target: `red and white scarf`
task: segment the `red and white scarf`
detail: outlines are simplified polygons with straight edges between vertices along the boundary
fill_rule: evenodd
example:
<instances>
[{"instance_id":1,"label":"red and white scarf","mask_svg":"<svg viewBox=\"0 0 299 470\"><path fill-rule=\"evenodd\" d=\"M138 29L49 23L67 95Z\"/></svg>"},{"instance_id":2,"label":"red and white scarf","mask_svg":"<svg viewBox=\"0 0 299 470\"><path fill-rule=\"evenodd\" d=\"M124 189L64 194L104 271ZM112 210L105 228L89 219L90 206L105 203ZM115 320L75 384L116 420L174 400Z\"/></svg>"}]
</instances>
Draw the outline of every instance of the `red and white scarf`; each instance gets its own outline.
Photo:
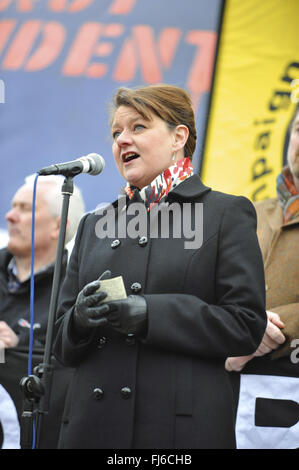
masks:
<instances>
[{"instance_id":1,"label":"red and white scarf","mask_svg":"<svg viewBox=\"0 0 299 470\"><path fill-rule=\"evenodd\" d=\"M290 170L287 165L278 176L277 179L277 192L278 198L282 206L283 210L284 220L284 224L298 217L299 215L299 195L294 184L293 178Z\"/></svg>"},{"instance_id":2,"label":"red and white scarf","mask_svg":"<svg viewBox=\"0 0 299 470\"><path fill-rule=\"evenodd\" d=\"M131 200L137 190L141 198L144 202L148 213L153 206L157 203L179 184L194 174L193 166L190 159L187 157L181 159L165 170L153 180L150 184L139 191L137 187L131 186L128 182L124 190Z\"/></svg>"}]
</instances>

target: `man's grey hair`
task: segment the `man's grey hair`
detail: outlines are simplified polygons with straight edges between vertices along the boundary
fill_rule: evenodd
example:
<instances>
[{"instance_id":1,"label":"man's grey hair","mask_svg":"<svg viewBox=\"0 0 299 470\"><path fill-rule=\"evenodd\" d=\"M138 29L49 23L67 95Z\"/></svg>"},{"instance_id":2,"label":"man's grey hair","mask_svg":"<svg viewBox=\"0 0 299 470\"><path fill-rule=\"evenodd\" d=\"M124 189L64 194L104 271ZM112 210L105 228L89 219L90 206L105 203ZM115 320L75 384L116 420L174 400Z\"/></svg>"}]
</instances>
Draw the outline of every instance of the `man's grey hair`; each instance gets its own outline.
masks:
<instances>
[{"instance_id":1,"label":"man's grey hair","mask_svg":"<svg viewBox=\"0 0 299 470\"><path fill-rule=\"evenodd\" d=\"M62 202L63 198L61 191L64 180L64 177L59 175L50 175L48 176L39 176L37 183L37 188L39 188L41 184L45 184L49 187L42 193L44 198L48 205L50 213L55 217L60 217L61 215ZM80 221L85 211L85 205L81 191L78 187L74 185L73 193L70 198L68 214L68 225L66 229L66 233L65 244L71 241L75 235ZM30 175L25 178L25 185L29 185L32 186L36 175Z\"/></svg>"}]
</instances>

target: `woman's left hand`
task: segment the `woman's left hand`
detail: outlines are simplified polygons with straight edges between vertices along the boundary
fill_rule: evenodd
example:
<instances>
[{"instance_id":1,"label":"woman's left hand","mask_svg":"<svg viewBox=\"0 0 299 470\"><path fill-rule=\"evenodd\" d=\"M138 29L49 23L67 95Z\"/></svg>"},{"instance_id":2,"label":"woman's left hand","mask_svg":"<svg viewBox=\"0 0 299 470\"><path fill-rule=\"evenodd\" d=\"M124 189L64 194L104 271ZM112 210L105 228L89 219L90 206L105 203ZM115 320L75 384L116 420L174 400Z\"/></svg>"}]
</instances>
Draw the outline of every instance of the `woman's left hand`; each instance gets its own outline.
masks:
<instances>
[{"instance_id":1,"label":"woman's left hand","mask_svg":"<svg viewBox=\"0 0 299 470\"><path fill-rule=\"evenodd\" d=\"M109 325L118 331L125 334L143 335L146 333L147 325L147 306L145 298L143 296L135 295L131 295L124 299L109 302L106 304L109 308L108 312L104 314L107 319Z\"/></svg>"}]
</instances>

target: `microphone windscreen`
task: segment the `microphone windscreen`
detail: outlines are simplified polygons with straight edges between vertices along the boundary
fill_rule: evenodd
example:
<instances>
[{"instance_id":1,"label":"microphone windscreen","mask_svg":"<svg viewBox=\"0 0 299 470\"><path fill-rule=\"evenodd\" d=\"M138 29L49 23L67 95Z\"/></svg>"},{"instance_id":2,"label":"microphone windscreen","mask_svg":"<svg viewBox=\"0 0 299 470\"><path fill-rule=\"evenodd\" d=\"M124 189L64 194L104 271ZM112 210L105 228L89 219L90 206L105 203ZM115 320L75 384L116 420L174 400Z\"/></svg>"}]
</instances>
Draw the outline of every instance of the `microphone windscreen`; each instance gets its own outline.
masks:
<instances>
[{"instance_id":1,"label":"microphone windscreen","mask_svg":"<svg viewBox=\"0 0 299 470\"><path fill-rule=\"evenodd\" d=\"M91 164L92 168L90 172L88 172L92 175L97 175L101 173L104 170L105 166L105 162L104 158L100 155L95 153L91 153L86 156L92 163Z\"/></svg>"}]
</instances>

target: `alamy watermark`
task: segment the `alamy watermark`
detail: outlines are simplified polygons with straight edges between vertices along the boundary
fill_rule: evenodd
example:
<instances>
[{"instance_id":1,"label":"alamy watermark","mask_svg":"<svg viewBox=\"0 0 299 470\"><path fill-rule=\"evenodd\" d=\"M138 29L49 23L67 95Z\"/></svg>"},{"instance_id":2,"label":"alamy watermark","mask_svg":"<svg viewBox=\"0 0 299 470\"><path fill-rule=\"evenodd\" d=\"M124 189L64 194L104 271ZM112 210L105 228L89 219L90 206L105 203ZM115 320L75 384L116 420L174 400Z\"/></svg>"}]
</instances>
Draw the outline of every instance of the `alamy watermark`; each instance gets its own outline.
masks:
<instances>
[{"instance_id":1,"label":"alamy watermark","mask_svg":"<svg viewBox=\"0 0 299 470\"><path fill-rule=\"evenodd\" d=\"M293 339L290 344L291 348L297 348L293 350L290 356L290 359L293 364L298 364L299 362L299 339Z\"/></svg>"},{"instance_id":2,"label":"alamy watermark","mask_svg":"<svg viewBox=\"0 0 299 470\"><path fill-rule=\"evenodd\" d=\"M0 79L0 103L5 103L5 86L4 81Z\"/></svg>"},{"instance_id":3,"label":"alamy watermark","mask_svg":"<svg viewBox=\"0 0 299 470\"><path fill-rule=\"evenodd\" d=\"M106 238L129 238L134 239L145 236L152 238L179 238L184 239L184 249L198 249L202 246L203 240L203 203L174 203L170 204L166 203L155 204L148 214L144 204L139 202L130 204L126 206L126 197L119 197L118 202L117 211L112 204L103 204L97 207L96 214L101 216L96 224L95 229L96 236L101 239Z\"/></svg>"}]
</instances>

